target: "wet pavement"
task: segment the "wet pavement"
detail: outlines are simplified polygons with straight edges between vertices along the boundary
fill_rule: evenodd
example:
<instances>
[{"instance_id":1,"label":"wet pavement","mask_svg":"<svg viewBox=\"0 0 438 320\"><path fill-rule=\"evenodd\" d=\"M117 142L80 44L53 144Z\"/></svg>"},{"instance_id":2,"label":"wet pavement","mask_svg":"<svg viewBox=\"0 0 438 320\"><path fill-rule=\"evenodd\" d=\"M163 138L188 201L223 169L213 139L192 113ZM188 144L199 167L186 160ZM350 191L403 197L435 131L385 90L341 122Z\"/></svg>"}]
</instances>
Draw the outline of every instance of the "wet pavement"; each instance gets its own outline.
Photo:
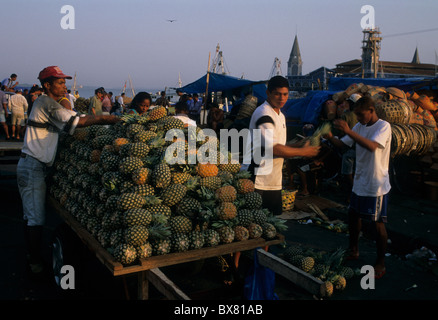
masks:
<instances>
[{"instance_id":1,"label":"wet pavement","mask_svg":"<svg viewBox=\"0 0 438 320\"><path fill-rule=\"evenodd\" d=\"M389 242L386 264L387 273L383 278L375 280L375 289L362 289L360 275L348 280L346 290L336 291L329 301L345 300L354 301L374 300L411 301L423 301L438 300L438 273L436 260L427 262L423 258L409 259L409 255L421 248L438 254L438 202L427 198L420 191L404 194L393 190L390 195L387 227ZM124 300L136 298L136 277L114 277L91 254L85 259L83 269L76 274L77 284L76 290L63 290L56 286L50 273L46 278L40 279L31 278L25 265L25 247L23 239L23 226L21 216L21 204L14 176L14 163L1 165L0 196L1 205L0 219L1 255L0 300L69 300L73 299L96 300ZM217 259L209 259L199 264L193 263L175 267L169 267L162 270L179 286L194 299L201 300L214 299L237 300L242 299L241 284L242 279L230 278L235 283L230 285L226 284L227 277L231 277L229 272L221 272L224 262ZM344 232L335 232L312 223L305 224L300 220L291 219L286 221L288 228L284 235L287 245L300 244L317 250L328 251L348 245L348 234ZM319 196L340 204L323 210L330 220L347 221L347 208L339 188L331 183L323 184ZM292 300L307 301L319 299L277 275L275 291L280 300ZM355 268L360 268L365 265L372 265L375 259L375 245L370 232L366 228L360 240L360 256L358 260L347 264ZM54 214L49 214L49 220L45 230L45 251L47 263L50 270L51 252L50 248L53 231L62 221ZM285 248L281 244L270 248L271 252L280 256ZM163 297L150 286L151 299L163 300Z\"/></svg>"}]
</instances>

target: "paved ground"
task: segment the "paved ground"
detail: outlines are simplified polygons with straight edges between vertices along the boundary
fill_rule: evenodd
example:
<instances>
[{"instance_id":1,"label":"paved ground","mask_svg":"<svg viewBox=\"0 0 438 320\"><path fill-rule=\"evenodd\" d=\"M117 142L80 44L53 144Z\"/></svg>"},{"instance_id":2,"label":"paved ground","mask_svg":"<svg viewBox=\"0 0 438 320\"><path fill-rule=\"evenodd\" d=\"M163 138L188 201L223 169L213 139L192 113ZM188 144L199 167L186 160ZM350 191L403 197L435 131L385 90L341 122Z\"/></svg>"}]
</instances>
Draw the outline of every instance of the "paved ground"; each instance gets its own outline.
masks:
<instances>
[{"instance_id":1,"label":"paved ground","mask_svg":"<svg viewBox=\"0 0 438 320\"><path fill-rule=\"evenodd\" d=\"M419 264L424 261L420 259L415 260L407 259L406 255L423 246L438 254L438 203L427 199L416 191L409 195L393 192L390 197L388 230L390 243L387 259L387 274L381 279L376 280L375 289L363 290L360 285L361 277L356 277L348 281L346 290L336 293L329 300L340 300L361 301L366 300L419 301L438 300L438 274L435 261L431 266ZM22 235L21 204L14 179L3 178L0 182L0 199L1 203L0 224L1 251L0 260L1 275L0 280L0 300L42 300L53 299L60 300L83 299L103 300L110 299L124 300L136 297L136 277L115 278L95 259L89 257L84 264L86 272L77 275L77 290L67 291L58 288L50 276L46 280L30 278L25 266L25 249ZM242 278L231 279L231 272L221 272L222 265L220 259L208 259L200 264L192 263L181 266L164 268L165 273L193 298L199 300L242 299ZM304 224L296 220L287 220L288 230L285 234L287 244L297 243L320 250L330 250L347 245L348 235L344 233L337 233L312 224ZM314 300L314 297L281 277L276 277L276 286L275 291L280 300ZM372 265L375 258L375 249L373 240L366 231L360 242L361 256L351 266L359 268L365 265ZM52 232L60 222L55 215L50 215L49 223L45 230L45 247L47 263L50 264L50 247ZM342 204L343 200L338 188L325 184L321 196ZM330 219L346 220L346 206L340 206L323 210ZM15 165L3 165L1 175L13 174ZM151 287L151 299L160 300L164 298ZM271 247L271 252L281 255L282 246ZM234 280L234 285L226 285L224 280ZM242 263L244 269L245 259Z\"/></svg>"}]
</instances>

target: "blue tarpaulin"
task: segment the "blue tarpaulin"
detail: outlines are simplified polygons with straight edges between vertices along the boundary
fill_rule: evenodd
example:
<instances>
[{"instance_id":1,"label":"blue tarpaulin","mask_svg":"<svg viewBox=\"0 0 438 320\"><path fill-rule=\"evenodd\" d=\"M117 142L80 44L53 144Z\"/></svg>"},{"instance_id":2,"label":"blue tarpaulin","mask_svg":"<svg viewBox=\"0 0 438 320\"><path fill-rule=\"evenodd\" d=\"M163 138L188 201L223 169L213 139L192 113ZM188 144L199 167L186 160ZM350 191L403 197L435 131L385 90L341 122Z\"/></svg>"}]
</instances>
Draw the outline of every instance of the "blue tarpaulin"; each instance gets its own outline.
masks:
<instances>
[{"instance_id":1,"label":"blue tarpaulin","mask_svg":"<svg viewBox=\"0 0 438 320\"><path fill-rule=\"evenodd\" d=\"M251 86L253 90L253 95L257 97L259 102L266 100L266 86L263 81L255 81L219 74L213 73L209 73L209 77L208 92L219 92L232 91L238 89L242 89ZM185 93L191 94L198 93L206 93L207 74L195 81L183 87L178 89Z\"/></svg>"},{"instance_id":2,"label":"blue tarpaulin","mask_svg":"<svg viewBox=\"0 0 438 320\"><path fill-rule=\"evenodd\" d=\"M283 107L282 110L287 120L294 120L297 122L302 124L307 123L318 125L318 118L320 114L323 103L330 98L337 91L310 91L304 98L296 99L289 99Z\"/></svg>"},{"instance_id":3,"label":"blue tarpaulin","mask_svg":"<svg viewBox=\"0 0 438 320\"><path fill-rule=\"evenodd\" d=\"M325 91L311 91L307 93L306 97L298 99L290 99L281 110L285 115L286 119L291 123L302 125L306 123L310 123L316 125L318 124L318 118L321 112L322 104L331 97L334 93L345 90L349 85L356 83L362 83L368 85L386 87L396 87L402 90L407 91L416 90L420 88L427 88L431 86L436 88L438 82L438 78L431 78L427 79L423 78L396 78L392 79L358 78L348 78L334 77L330 79L329 90Z\"/></svg>"},{"instance_id":4,"label":"blue tarpaulin","mask_svg":"<svg viewBox=\"0 0 438 320\"><path fill-rule=\"evenodd\" d=\"M214 92L232 90L236 88L242 87L250 85L257 83L257 82L245 79L242 79L225 75L213 73L209 73L209 79L208 92ZM179 89L183 92L191 94L196 93L205 93L206 91L207 78L207 74L195 81Z\"/></svg>"},{"instance_id":5,"label":"blue tarpaulin","mask_svg":"<svg viewBox=\"0 0 438 320\"><path fill-rule=\"evenodd\" d=\"M395 87L405 91L409 91L413 88L419 86L424 85L434 79L430 78L426 78L422 77L414 78L356 78L331 77L329 81L329 90L334 91L341 91L346 89L350 85L356 83L356 84L361 83L368 85L384 87Z\"/></svg>"}]
</instances>

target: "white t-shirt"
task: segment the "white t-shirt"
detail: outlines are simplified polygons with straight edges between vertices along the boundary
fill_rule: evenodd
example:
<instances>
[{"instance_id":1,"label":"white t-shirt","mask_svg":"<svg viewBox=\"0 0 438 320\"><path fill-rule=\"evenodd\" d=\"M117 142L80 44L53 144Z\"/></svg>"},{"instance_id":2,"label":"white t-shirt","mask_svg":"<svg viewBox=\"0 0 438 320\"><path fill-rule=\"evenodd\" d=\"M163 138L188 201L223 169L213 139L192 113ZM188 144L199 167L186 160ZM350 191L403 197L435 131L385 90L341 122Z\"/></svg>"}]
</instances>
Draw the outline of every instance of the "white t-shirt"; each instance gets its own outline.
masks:
<instances>
[{"instance_id":1,"label":"white t-shirt","mask_svg":"<svg viewBox=\"0 0 438 320\"><path fill-rule=\"evenodd\" d=\"M392 136L391 131L391 127L389 123L379 118L377 122L370 126L362 125L359 121L351 130L370 140L377 142L379 146L373 153L356 143L356 171L355 171L353 187L352 191L359 196L367 196L374 197L387 194L391 188L389 176L389 162ZM347 145L351 147L354 142L350 136L346 135L341 140Z\"/></svg>"},{"instance_id":2,"label":"white t-shirt","mask_svg":"<svg viewBox=\"0 0 438 320\"><path fill-rule=\"evenodd\" d=\"M16 114L20 114L24 115L25 111L26 113L28 109L28 104L26 98L21 94L16 94L9 97L9 109L12 113Z\"/></svg>"},{"instance_id":3,"label":"white t-shirt","mask_svg":"<svg viewBox=\"0 0 438 320\"><path fill-rule=\"evenodd\" d=\"M252 142L253 146L251 150L255 162L258 166L255 167L255 188L261 190L282 190L282 172L284 160L283 158L272 157L272 147L278 144L285 145L287 139L285 115L280 111L278 115L272 106L266 101L255 110L251 117L249 128L251 131ZM257 150L260 146L265 149L265 154L260 154ZM261 160L257 160L256 155L261 155ZM258 128L259 131L253 130Z\"/></svg>"},{"instance_id":4,"label":"white t-shirt","mask_svg":"<svg viewBox=\"0 0 438 320\"><path fill-rule=\"evenodd\" d=\"M176 115L173 117L180 119L185 125L186 126L197 126L196 121L193 120L186 115Z\"/></svg>"},{"instance_id":5,"label":"white t-shirt","mask_svg":"<svg viewBox=\"0 0 438 320\"><path fill-rule=\"evenodd\" d=\"M73 133L79 121L79 117L76 112L66 109L54 100L46 95L42 95L36 99L33 105L32 110L29 116L29 120L42 124L50 123L53 127L49 128L40 128L29 125L26 130L22 152L27 154L50 166L53 164L56 153L59 135L57 130L68 130L69 135Z\"/></svg>"}]
</instances>

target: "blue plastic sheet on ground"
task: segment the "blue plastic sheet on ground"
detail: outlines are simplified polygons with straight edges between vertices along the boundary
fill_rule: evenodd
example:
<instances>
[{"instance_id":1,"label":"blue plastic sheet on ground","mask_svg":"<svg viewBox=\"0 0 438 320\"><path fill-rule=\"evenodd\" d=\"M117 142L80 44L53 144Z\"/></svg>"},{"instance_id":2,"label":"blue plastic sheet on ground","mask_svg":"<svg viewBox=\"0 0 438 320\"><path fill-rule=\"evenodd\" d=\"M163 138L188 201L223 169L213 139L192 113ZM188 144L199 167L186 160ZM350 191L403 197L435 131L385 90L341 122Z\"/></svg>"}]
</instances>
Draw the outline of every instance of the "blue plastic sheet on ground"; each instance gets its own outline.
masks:
<instances>
[{"instance_id":1,"label":"blue plastic sheet on ground","mask_svg":"<svg viewBox=\"0 0 438 320\"><path fill-rule=\"evenodd\" d=\"M278 296L274 293L275 285L275 272L270 269L259 264L257 254L257 250L254 250L254 263L249 270L248 274L245 278L244 289L244 295L245 299L250 300L278 300Z\"/></svg>"}]
</instances>

